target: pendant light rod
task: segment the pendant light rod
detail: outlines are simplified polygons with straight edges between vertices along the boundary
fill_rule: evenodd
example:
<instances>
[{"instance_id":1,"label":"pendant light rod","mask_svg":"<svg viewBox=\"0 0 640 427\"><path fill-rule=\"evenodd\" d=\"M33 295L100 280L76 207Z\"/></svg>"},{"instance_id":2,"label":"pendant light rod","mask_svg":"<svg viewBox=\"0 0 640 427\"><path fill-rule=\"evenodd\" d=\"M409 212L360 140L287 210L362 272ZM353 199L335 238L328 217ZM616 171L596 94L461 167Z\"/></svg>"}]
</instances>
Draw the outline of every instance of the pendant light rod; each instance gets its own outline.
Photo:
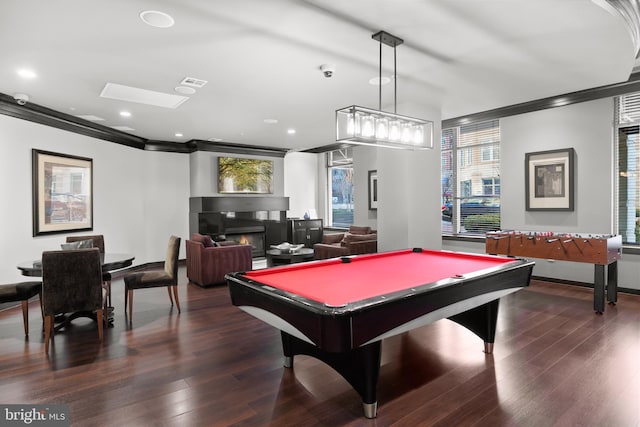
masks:
<instances>
[{"instance_id":1,"label":"pendant light rod","mask_svg":"<svg viewBox=\"0 0 640 427\"><path fill-rule=\"evenodd\" d=\"M397 70L396 47L399 45L404 43L404 40L384 31L380 31L372 35L372 39L379 41L380 46L379 49L379 82L378 80L379 88L379 110L382 110L381 106L382 90L382 44L393 47L394 51L394 73L393 77L394 81L394 114L397 114Z\"/></svg>"},{"instance_id":2,"label":"pendant light rod","mask_svg":"<svg viewBox=\"0 0 640 427\"><path fill-rule=\"evenodd\" d=\"M393 77L394 83L394 114L397 114L397 71L396 52L396 48L394 45L394 73Z\"/></svg>"},{"instance_id":3,"label":"pendant light rod","mask_svg":"<svg viewBox=\"0 0 640 427\"><path fill-rule=\"evenodd\" d=\"M382 101L382 43L379 43L379 78L378 82L379 90L379 110L382 111L381 103Z\"/></svg>"}]
</instances>

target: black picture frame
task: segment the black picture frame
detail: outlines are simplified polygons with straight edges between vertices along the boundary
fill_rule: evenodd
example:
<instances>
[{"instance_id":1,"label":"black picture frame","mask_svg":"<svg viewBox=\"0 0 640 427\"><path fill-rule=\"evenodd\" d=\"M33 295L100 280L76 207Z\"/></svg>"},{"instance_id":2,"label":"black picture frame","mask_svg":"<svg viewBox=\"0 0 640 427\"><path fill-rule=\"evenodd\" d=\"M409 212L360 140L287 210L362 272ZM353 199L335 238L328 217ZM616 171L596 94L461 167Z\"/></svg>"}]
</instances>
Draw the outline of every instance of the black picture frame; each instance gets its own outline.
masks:
<instances>
[{"instance_id":1,"label":"black picture frame","mask_svg":"<svg viewBox=\"0 0 640 427\"><path fill-rule=\"evenodd\" d=\"M369 210L377 210L378 204L378 191L377 182L378 184L377 170L369 170L368 173L368 204Z\"/></svg>"},{"instance_id":2,"label":"black picture frame","mask_svg":"<svg viewBox=\"0 0 640 427\"><path fill-rule=\"evenodd\" d=\"M32 180L33 236L67 232L72 231L85 231L93 229L93 161L89 158L40 150L32 148Z\"/></svg>"},{"instance_id":3,"label":"black picture frame","mask_svg":"<svg viewBox=\"0 0 640 427\"><path fill-rule=\"evenodd\" d=\"M525 179L526 211L574 211L574 186L575 152L573 148L551 150L529 153L525 153Z\"/></svg>"}]
</instances>

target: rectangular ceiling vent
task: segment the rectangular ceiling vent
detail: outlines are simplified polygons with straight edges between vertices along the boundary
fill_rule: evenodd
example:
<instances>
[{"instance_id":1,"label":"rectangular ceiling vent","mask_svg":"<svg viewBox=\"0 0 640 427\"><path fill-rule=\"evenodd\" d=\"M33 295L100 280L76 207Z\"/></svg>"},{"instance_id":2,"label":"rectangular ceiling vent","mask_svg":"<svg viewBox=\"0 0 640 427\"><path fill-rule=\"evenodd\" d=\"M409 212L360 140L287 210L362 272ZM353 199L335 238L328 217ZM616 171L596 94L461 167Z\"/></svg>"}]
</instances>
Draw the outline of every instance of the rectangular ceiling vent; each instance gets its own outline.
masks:
<instances>
[{"instance_id":1,"label":"rectangular ceiling vent","mask_svg":"<svg viewBox=\"0 0 640 427\"><path fill-rule=\"evenodd\" d=\"M208 81L191 77L186 77L181 81L181 85L189 86L197 88L200 88L204 86Z\"/></svg>"},{"instance_id":2,"label":"rectangular ceiling vent","mask_svg":"<svg viewBox=\"0 0 640 427\"><path fill-rule=\"evenodd\" d=\"M188 99L188 97L154 91L133 87L112 83L107 83L100 94L101 97L161 107L175 109Z\"/></svg>"}]
</instances>

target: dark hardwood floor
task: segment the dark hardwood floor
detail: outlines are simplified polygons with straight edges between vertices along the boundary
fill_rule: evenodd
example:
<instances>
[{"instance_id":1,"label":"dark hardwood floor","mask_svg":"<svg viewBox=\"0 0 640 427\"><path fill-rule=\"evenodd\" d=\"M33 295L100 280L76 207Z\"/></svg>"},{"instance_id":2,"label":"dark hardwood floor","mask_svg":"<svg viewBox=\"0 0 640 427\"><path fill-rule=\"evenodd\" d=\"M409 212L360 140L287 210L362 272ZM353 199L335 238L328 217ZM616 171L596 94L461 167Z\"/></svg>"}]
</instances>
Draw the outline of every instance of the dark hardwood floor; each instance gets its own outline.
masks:
<instances>
[{"instance_id":1,"label":"dark hardwood floor","mask_svg":"<svg viewBox=\"0 0 640 427\"><path fill-rule=\"evenodd\" d=\"M359 397L339 375L316 359L297 355L293 370L283 368L279 332L231 305L226 287L203 289L188 283L181 267L180 294L182 313L170 308L166 288L135 291L132 329L126 326L122 279L113 280L115 326L105 330L105 342L98 345L96 325L87 319L78 319L69 330L56 334L49 360L45 355L38 303L30 302L30 339L24 339L20 307L0 311L0 397L2 403L68 403L73 426L386 426L640 426L640 296L620 294L618 303L599 316L592 311L592 292L585 288L534 281L530 288L502 299L494 355L484 355L482 341L470 332L446 319L384 341L382 366L378 388L379 402L378 419L364 419Z\"/></svg>"}]
</instances>

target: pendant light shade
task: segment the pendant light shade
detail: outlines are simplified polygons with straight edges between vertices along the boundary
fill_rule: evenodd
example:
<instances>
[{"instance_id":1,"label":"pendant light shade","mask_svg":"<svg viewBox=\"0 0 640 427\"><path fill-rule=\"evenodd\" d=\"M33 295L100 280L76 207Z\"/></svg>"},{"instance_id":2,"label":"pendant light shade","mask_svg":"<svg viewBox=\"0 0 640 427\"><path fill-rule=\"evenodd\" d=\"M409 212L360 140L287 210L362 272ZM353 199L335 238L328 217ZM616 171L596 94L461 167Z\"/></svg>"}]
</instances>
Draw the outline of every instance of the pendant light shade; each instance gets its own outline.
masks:
<instances>
[{"instance_id":1,"label":"pendant light shade","mask_svg":"<svg viewBox=\"0 0 640 427\"><path fill-rule=\"evenodd\" d=\"M352 105L336 111L336 141L364 145L404 149L433 149L433 122L431 121L396 114L396 89L394 85L394 113L382 111L381 106L382 58L382 44L394 47L394 75L398 76L395 69L396 62L395 57L396 46L402 44L403 40L381 30L371 37L380 42L379 87L379 106L378 110Z\"/></svg>"}]
</instances>

